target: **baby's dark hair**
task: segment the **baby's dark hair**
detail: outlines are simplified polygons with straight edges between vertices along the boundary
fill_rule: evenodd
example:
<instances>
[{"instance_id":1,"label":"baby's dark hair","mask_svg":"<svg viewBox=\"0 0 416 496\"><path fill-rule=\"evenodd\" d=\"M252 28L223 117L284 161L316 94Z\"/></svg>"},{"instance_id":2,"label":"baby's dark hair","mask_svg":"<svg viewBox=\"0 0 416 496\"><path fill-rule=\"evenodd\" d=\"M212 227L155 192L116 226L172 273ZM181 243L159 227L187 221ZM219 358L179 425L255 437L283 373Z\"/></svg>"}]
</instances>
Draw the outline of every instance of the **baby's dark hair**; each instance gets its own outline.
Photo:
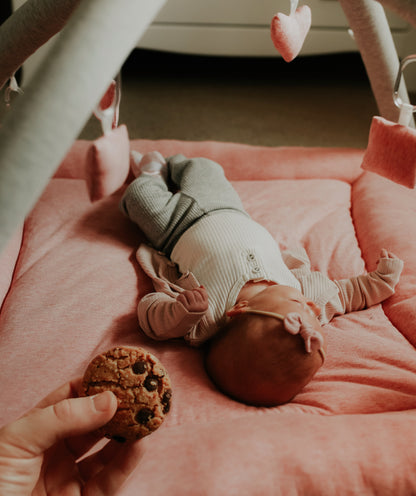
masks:
<instances>
[{"instance_id":1,"label":"baby's dark hair","mask_svg":"<svg viewBox=\"0 0 416 496\"><path fill-rule=\"evenodd\" d=\"M205 368L210 378L221 391L236 400L251 405L269 407L287 403L309 383L322 364L322 355L318 352L307 353L303 339L298 335L293 335L285 330L282 321L251 314L241 314L228 321L214 338L207 344L205 356Z\"/></svg>"}]
</instances>

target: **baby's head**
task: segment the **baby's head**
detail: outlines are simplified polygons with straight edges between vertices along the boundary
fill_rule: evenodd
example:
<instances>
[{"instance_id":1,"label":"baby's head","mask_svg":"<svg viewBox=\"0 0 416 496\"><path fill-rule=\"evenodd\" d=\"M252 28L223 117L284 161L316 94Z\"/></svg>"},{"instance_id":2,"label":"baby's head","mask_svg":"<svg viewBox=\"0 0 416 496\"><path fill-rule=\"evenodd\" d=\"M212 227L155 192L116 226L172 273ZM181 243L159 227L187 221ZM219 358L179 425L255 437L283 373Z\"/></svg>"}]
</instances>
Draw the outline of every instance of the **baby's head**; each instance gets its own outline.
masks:
<instances>
[{"instance_id":1,"label":"baby's head","mask_svg":"<svg viewBox=\"0 0 416 496\"><path fill-rule=\"evenodd\" d=\"M274 406L288 402L308 383L322 365L325 357L325 345L320 322L316 319L321 310L294 288L280 285L272 285L247 300L240 301L227 313L229 320L215 338L209 343L205 361L207 371L213 381L223 392L237 400L247 404L262 406Z\"/></svg>"}]
</instances>

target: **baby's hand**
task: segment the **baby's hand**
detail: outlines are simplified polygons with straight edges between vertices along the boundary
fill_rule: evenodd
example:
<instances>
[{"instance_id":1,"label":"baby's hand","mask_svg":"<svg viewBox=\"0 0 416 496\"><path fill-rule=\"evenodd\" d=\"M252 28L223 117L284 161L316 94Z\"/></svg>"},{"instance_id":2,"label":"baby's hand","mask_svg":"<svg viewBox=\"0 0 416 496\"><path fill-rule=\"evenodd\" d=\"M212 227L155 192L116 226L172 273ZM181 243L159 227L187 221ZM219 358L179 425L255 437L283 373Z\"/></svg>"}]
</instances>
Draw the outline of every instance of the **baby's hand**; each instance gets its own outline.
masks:
<instances>
[{"instance_id":1,"label":"baby's hand","mask_svg":"<svg viewBox=\"0 0 416 496\"><path fill-rule=\"evenodd\" d=\"M383 248L380 253L380 259L383 258L388 258L393 259L398 258L397 256ZM379 262L378 260L377 264Z\"/></svg>"},{"instance_id":2,"label":"baby's hand","mask_svg":"<svg viewBox=\"0 0 416 496\"><path fill-rule=\"evenodd\" d=\"M403 268L403 261L401 260L394 254L385 249L381 249L380 253L380 257L377 262L377 268L376 272L379 274L394 276L396 285Z\"/></svg>"},{"instance_id":3,"label":"baby's hand","mask_svg":"<svg viewBox=\"0 0 416 496\"><path fill-rule=\"evenodd\" d=\"M208 308L208 297L205 287L201 286L192 290L186 290L178 296L177 301L183 305L187 311L192 312L205 312Z\"/></svg>"}]
</instances>

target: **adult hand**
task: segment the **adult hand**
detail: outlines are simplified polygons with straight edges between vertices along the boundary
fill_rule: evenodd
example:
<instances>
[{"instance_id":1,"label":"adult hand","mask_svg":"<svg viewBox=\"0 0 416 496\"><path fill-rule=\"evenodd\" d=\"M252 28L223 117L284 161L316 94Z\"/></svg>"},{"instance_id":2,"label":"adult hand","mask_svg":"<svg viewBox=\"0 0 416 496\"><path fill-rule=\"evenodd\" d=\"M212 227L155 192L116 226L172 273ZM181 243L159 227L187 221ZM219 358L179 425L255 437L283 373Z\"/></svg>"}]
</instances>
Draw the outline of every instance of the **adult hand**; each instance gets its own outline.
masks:
<instances>
[{"instance_id":1,"label":"adult hand","mask_svg":"<svg viewBox=\"0 0 416 496\"><path fill-rule=\"evenodd\" d=\"M77 398L79 381L66 384L48 396L24 416L0 429L0 494L11 496L26 496L56 495L77 496L107 496L116 494L136 466L140 458L139 442L121 445L112 440L99 450L79 460L102 438L94 431L109 421L113 416L117 408L117 398L109 391L90 397Z\"/></svg>"}]
</instances>

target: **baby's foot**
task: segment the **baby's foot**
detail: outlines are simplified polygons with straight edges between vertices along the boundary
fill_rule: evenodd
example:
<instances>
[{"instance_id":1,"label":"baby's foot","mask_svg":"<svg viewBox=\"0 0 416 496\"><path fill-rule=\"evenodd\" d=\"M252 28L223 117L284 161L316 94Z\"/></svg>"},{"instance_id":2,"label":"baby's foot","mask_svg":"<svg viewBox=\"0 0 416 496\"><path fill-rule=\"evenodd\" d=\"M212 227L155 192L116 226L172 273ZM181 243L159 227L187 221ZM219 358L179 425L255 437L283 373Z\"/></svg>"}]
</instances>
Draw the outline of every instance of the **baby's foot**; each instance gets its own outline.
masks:
<instances>
[{"instance_id":1,"label":"baby's foot","mask_svg":"<svg viewBox=\"0 0 416 496\"><path fill-rule=\"evenodd\" d=\"M132 160L131 167L132 172L136 178L141 174L156 175L160 175L166 180L167 175L167 171L166 162L163 156L157 151L149 152L143 155L138 152L133 150L131 153Z\"/></svg>"},{"instance_id":2,"label":"baby's foot","mask_svg":"<svg viewBox=\"0 0 416 496\"><path fill-rule=\"evenodd\" d=\"M143 156L142 154L137 151L131 149L130 154L130 167L132 174L133 172L134 177L138 177L139 174L140 176L140 162Z\"/></svg>"}]
</instances>

